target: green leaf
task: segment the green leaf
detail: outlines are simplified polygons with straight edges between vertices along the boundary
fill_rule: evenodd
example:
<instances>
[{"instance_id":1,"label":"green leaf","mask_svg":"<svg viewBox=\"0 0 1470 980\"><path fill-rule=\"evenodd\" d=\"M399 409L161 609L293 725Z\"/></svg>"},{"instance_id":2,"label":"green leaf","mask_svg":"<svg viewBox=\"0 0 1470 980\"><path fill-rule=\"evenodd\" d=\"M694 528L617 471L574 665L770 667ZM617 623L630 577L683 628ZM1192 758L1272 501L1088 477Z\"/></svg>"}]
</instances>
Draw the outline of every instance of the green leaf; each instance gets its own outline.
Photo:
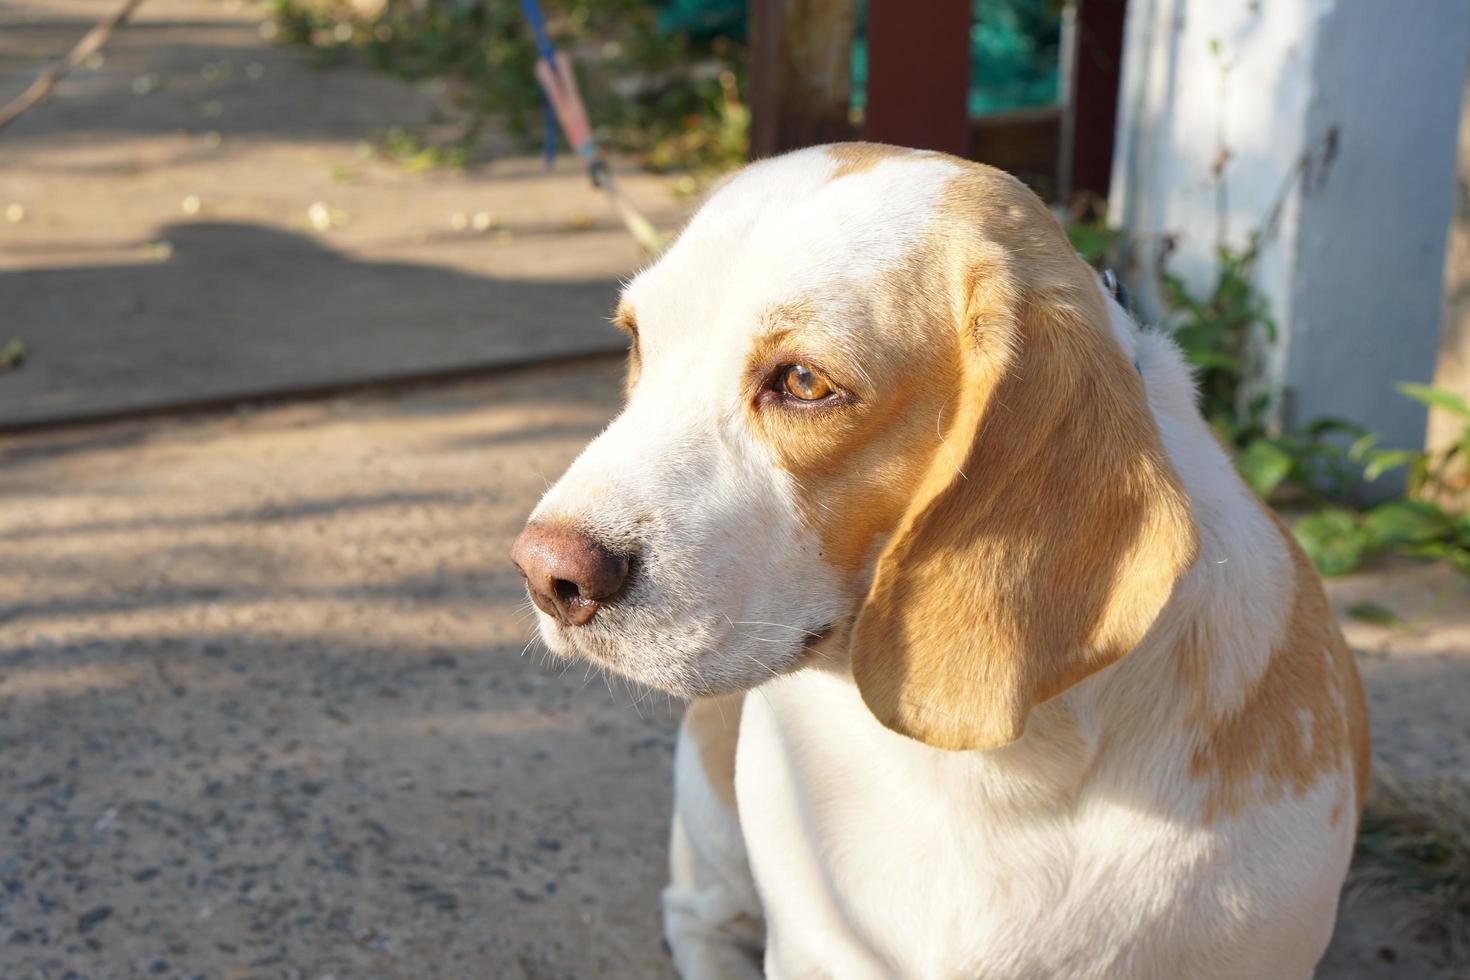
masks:
<instances>
[{"instance_id":1,"label":"green leaf","mask_svg":"<svg viewBox=\"0 0 1470 980\"><path fill-rule=\"evenodd\" d=\"M1452 529L1457 540L1463 543L1470 543L1470 513L1464 513L1451 517Z\"/></svg>"},{"instance_id":2,"label":"green leaf","mask_svg":"<svg viewBox=\"0 0 1470 980\"><path fill-rule=\"evenodd\" d=\"M1257 319L1258 311L1252 306L1242 303L1231 306L1220 313L1216 319L1217 329L1224 333L1235 333L1248 326Z\"/></svg>"},{"instance_id":3,"label":"green leaf","mask_svg":"<svg viewBox=\"0 0 1470 980\"><path fill-rule=\"evenodd\" d=\"M1240 436L1241 432L1237 420L1227 415L1220 414L1209 418L1208 423L1222 445L1228 447L1239 445L1241 441Z\"/></svg>"},{"instance_id":4,"label":"green leaf","mask_svg":"<svg viewBox=\"0 0 1470 980\"><path fill-rule=\"evenodd\" d=\"M1372 432L1358 437L1350 446L1348 450L1349 459L1360 462L1364 460L1369 452L1374 449L1380 437Z\"/></svg>"},{"instance_id":5,"label":"green leaf","mask_svg":"<svg viewBox=\"0 0 1470 980\"><path fill-rule=\"evenodd\" d=\"M1463 398L1448 391L1428 385L1410 382L1402 382L1396 385L1396 389L1402 394L1429 407L1437 407L1466 418L1470 418L1470 407Z\"/></svg>"},{"instance_id":6,"label":"green leaf","mask_svg":"<svg viewBox=\"0 0 1470 980\"><path fill-rule=\"evenodd\" d=\"M1258 315L1258 322L1264 328L1267 340L1271 343L1276 343L1279 333L1276 321L1266 310L1265 304L1262 303Z\"/></svg>"},{"instance_id":7,"label":"green leaf","mask_svg":"<svg viewBox=\"0 0 1470 980\"><path fill-rule=\"evenodd\" d=\"M1414 545L1403 545L1398 548L1399 553L1409 557L1438 560L1448 557L1455 549L1441 540L1429 543Z\"/></svg>"},{"instance_id":8,"label":"green leaf","mask_svg":"<svg viewBox=\"0 0 1470 980\"><path fill-rule=\"evenodd\" d=\"M0 371L19 367L24 361L27 355L26 345L20 339L11 339L0 351Z\"/></svg>"},{"instance_id":9,"label":"green leaf","mask_svg":"<svg viewBox=\"0 0 1470 980\"><path fill-rule=\"evenodd\" d=\"M1270 394L1262 393L1251 399L1247 405L1245 416L1250 423L1257 424L1264 418L1270 406Z\"/></svg>"},{"instance_id":10,"label":"green leaf","mask_svg":"<svg viewBox=\"0 0 1470 980\"><path fill-rule=\"evenodd\" d=\"M1447 462L1458 456L1464 459L1470 460L1470 426L1463 431L1459 441L1445 450L1442 455L1444 461Z\"/></svg>"},{"instance_id":11,"label":"green leaf","mask_svg":"<svg viewBox=\"0 0 1470 980\"><path fill-rule=\"evenodd\" d=\"M1352 437L1359 440L1366 438L1376 438L1361 426L1347 420L1329 417L1323 417L1313 421L1306 426L1304 430L1311 438L1317 439L1330 434L1339 434Z\"/></svg>"},{"instance_id":12,"label":"green leaf","mask_svg":"<svg viewBox=\"0 0 1470 980\"><path fill-rule=\"evenodd\" d=\"M1238 363L1236 359L1221 351L1205 349L1186 349L1186 359L1190 364L1203 369L1215 369L1233 372L1238 371Z\"/></svg>"},{"instance_id":13,"label":"green leaf","mask_svg":"<svg viewBox=\"0 0 1470 980\"><path fill-rule=\"evenodd\" d=\"M1357 567L1368 544L1367 536L1353 512L1338 508L1327 508L1300 520L1293 528L1294 535L1320 572L1328 576L1346 573Z\"/></svg>"},{"instance_id":14,"label":"green leaf","mask_svg":"<svg viewBox=\"0 0 1470 980\"><path fill-rule=\"evenodd\" d=\"M1066 226L1065 230L1073 248L1091 265L1096 266L1105 260L1117 237L1117 233L1100 222L1091 223L1073 223Z\"/></svg>"},{"instance_id":15,"label":"green leaf","mask_svg":"<svg viewBox=\"0 0 1470 980\"><path fill-rule=\"evenodd\" d=\"M1363 475L1365 480L1370 481L1376 480L1386 472L1414 463L1422 454L1416 451L1408 450L1376 450L1368 453Z\"/></svg>"},{"instance_id":16,"label":"green leaf","mask_svg":"<svg viewBox=\"0 0 1470 980\"><path fill-rule=\"evenodd\" d=\"M1410 497L1417 496L1429 482L1430 472L1430 456L1426 453L1418 453L1409 465L1408 484L1408 489Z\"/></svg>"},{"instance_id":17,"label":"green leaf","mask_svg":"<svg viewBox=\"0 0 1470 980\"><path fill-rule=\"evenodd\" d=\"M1401 625L1402 621L1396 613L1381 605L1370 600L1366 600L1349 605L1346 610L1349 616L1362 621L1390 627Z\"/></svg>"},{"instance_id":18,"label":"green leaf","mask_svg":"<svg viewBox=\"0 0 1470 980\"><path fill-rule=\"evenodd\" d=\"M1183 309L1188 311L1197 319L1205 314L1202 307L1193 297L1181 278L1170 274L1163 274L1160 279L1160 284L1167 306L1172 310Z\"/></svg>"},{"instance_id":19,"label":"green leaf","mask_svg":"<svg viewBox=\"0 0 1470 980\"><path fill-rule=\"evenodd\" d=\"M1278 446L1268 440L1258 440L1247 446L1235 459L1237 469L1245 480L1262 499L1268 499L1290 473L1293 467L1293 458Z\"/></svg>"},{"instance_id":20,"label":"green leaf","mask_svg":"<svg viewBox=\"0 0 1470 980\"><path fill-rule=\"evenodd\" d=\"M1372 509L1364 519L1363 528L1372 544L1391 546L1426 544L1440 540L1453 532L1453 526L1448 516L1436 505L1427 501L1390 500Z\"/></svg>"}]
</instances>

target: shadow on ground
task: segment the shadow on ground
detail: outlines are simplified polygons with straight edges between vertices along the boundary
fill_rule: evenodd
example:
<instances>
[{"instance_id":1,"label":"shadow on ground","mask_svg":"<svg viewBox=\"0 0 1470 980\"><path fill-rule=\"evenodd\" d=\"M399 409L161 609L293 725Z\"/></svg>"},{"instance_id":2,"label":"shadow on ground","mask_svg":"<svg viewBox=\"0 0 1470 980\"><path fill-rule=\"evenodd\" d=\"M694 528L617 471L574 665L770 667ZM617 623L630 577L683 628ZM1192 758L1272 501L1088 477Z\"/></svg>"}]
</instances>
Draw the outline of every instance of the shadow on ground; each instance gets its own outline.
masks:
<instances>
[{"instance_id":1,"label":"shadow on ground","mask_svg":"<svg viewBox=\"0 0 1470 980\"><path fill-rule=\"evenodd\" d=\"M662 823L643 814L667 806L672 727L664 710L646 717L573 679L540 674L516 659L517 648L287 642L266 638L171 633L102 646L94 643L2 654L9 696L6 745L1 811L11 838L0 861L0 916L7 924L0 956L9 976L117 973L228 976L657 976L663 965L657 939L656 896L662 877Z\"/></svg>"},{"instance_id":2,"label":"shadow on ground","mask_svg":"<svg viewBox=\"0 0 1470 980\"><path fill-rule=\"evenodd\" d=\"M303 235L251 224L189 223L162 228L157 244L137 242L137 263L0 272L0 294L6 298L6 334L25 338L30 356L22 370L0 374L0 426L237 398L605 351L620 342L605 320L616 299L612 281L524 281L468 275L437 266L353 260Z\"/></svg>"}]
</instances>

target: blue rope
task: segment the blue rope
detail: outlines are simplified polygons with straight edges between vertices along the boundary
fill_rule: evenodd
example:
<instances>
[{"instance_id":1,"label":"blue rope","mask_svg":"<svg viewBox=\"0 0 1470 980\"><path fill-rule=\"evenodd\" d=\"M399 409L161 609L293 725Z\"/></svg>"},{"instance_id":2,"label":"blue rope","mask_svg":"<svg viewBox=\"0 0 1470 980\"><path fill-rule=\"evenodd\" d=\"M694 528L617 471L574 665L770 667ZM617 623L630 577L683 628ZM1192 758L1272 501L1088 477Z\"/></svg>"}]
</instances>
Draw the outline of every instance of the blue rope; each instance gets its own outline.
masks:
<instances>
[{"instance_id":1,"label":"blue rope","mask_svg":"<svg viewBox=\"0 0 1470 980\"><path fill-rule=\"evenodd\" d=\"M521 6L533 35L540 57L555 69L556 63L556 50L547 32L543 13L537 0L521 0ZM600 158L595 140L590 136L582 146L573 147L574 151L585 159L589 167L589 175L594 185L600 187L608 187L610 176L606 163ZM544 156L548 169L555 163L559 143L558 138L559 127L551 101L543 94L544 140Z\"/></svg>"},{"instance_id":2,"label":"blue rope","mask_svg":"<svg viewBox=\"0 0 1470 980\"><path fill-rule=\"evenodd\" d=\"M522 0L522 7L531 29L541 56L549 61L554 63L555 50L546 31L544 19L538 0Z\"/></svg>"},{"instance_id":3,"label":"blue rope","mask_svg":"<svg viewBox=\"0 0 1470 980\"><path fill-rule=\"evenodd\" d=\"M522 0L522 9L529 24L540 56L554 65L555 50L546 31L543 15L537 0ZM554 165L558 150L558 126L552 106L548 98L543 94L543 154L548 170Z\"/></svg>"}]
</instances>

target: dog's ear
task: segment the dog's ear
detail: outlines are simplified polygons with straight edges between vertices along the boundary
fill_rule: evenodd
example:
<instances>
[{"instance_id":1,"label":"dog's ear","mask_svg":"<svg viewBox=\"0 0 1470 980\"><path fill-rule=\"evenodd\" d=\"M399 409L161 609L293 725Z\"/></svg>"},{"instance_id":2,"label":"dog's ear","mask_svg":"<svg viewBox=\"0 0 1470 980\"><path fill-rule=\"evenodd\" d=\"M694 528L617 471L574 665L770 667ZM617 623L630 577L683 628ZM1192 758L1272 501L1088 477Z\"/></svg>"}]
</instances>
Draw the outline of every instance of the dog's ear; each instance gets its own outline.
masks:
<instances>
[{"instance_id":1,"label":"dog's ear","mask_svg":"<svg viewBox=\"0 0 1470 980\"><path fill-rule=\"evenodd\" d=\"M1106 304L1082 262L1049 246L1027 256L1026 283L999 251L971 265L968 305L961 319L961 379L945 441L881 557L852 636L852 670L865 703L883 725L937 748L990 749L1020 738L1031 709L1120 658L1139 642L1196 556L1198 539L1186 496L1165 457L1138 373L1109 334Z\"/></svg>"}]
</instances>

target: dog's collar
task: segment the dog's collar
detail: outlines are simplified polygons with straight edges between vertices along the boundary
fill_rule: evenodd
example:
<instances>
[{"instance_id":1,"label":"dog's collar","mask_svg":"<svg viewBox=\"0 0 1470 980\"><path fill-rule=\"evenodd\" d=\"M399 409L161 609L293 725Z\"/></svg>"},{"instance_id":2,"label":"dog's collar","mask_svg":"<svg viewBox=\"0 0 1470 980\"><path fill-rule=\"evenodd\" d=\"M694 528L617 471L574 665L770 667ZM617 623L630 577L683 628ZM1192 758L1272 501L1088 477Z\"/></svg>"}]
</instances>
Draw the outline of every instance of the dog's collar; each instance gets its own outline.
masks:
<instances>
[{"instance_id":1,"label":"dog's collar","mask_svg":"<svg viewBox=\"0 0 1470 980\"><path fill-rule=\"evenodd\" d=\"M1101 277L1104 287L1126 313L1132 316L1131 299L1127 289L1114 271L1110 268L1103 270ZM1133 359L1133 366L1142 378L1141 366L1139 360Z\"/></svg>"},{"instance_id":2,"label":"dog's collar","mask_svg":"<svg viewBox=\"0 0 1470 980\"><path fill-rule=\"evenodd\" d=\"M1132 314L1131 299L1128 291L1114 271L1110 268L1102 271L1102 281L1104 286L1126 313Z\"/></svg>"}]
</instances>

